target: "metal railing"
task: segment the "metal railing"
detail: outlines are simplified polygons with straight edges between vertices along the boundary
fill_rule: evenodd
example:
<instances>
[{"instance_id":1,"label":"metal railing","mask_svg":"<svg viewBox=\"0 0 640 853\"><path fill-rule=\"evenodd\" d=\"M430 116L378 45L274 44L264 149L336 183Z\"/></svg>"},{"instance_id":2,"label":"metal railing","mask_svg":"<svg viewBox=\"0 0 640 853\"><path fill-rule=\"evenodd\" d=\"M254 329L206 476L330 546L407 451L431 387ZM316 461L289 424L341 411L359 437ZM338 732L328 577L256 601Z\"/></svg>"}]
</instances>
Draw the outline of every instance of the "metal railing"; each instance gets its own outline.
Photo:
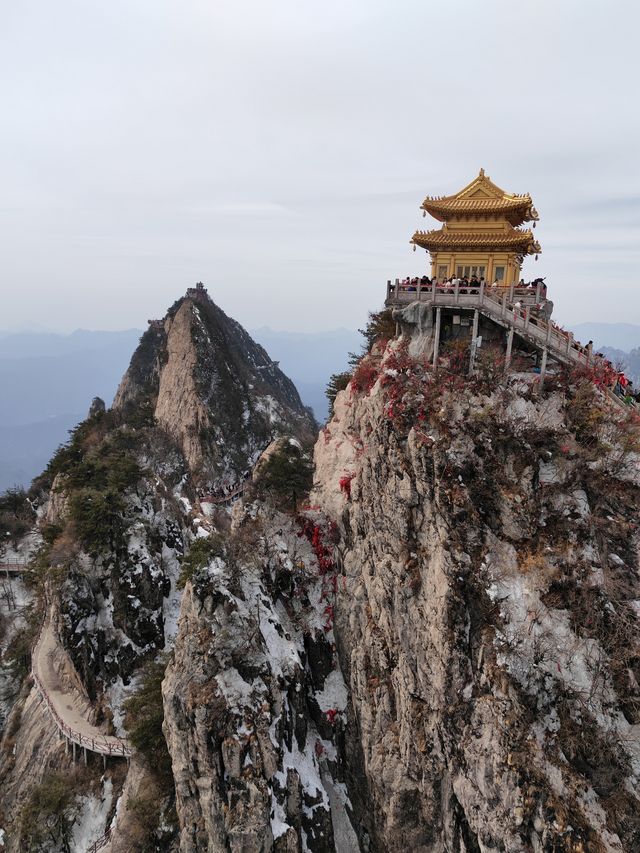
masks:
<instances>
[{"instance_id":1,"label":"metal railing","mask_svg":"<svg viewBox=\"0 0 640 853\"><path fill-rule=\"evenodd\" d=\"M98 839L87 849L86 853L96 853L100 850L104 848L111 840L113 835L113 828L109 827L103 835Z\"/></svg>"}]
</instances>

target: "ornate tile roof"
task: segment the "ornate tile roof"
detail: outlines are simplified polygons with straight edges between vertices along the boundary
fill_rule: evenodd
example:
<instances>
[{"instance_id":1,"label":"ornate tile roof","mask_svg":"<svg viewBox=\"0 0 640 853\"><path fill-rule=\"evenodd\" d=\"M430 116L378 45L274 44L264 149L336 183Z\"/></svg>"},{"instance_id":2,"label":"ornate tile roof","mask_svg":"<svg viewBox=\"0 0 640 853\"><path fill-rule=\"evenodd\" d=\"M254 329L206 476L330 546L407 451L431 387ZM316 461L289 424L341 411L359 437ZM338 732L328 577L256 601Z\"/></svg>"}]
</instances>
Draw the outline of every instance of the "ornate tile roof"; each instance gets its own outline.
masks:
<instances>
[{"instance_id":1,"label":"ornate tile roof","mask_svg":"<svg viewBox=\"0 0 640 853\"><path fill-rule=\"evenodd\" d=\"M524 254L541 253L540 244L534 239L532 232L528 230L524 231L516 229L505 232L469 232L440 229L431 231L417 231L410 242L416 245L431 251L480 249L485 250L511 250Z\"/></svg>"},{"instance_id":2,"label":"ornate tile roof","mask_svg":"<svg viewBox=\"0 0 640 853\"><path fill-rule=\"evenodd\" d=\"M507 193L490 180L481 168L479 175L465 187L454 195L439 197L427 197L420 207L441 222L454 217L481 216L503 217L513 225L518 225L526 221L535 221L539 218L529 194L519 195Z\"/></svg>"}]
</instances>

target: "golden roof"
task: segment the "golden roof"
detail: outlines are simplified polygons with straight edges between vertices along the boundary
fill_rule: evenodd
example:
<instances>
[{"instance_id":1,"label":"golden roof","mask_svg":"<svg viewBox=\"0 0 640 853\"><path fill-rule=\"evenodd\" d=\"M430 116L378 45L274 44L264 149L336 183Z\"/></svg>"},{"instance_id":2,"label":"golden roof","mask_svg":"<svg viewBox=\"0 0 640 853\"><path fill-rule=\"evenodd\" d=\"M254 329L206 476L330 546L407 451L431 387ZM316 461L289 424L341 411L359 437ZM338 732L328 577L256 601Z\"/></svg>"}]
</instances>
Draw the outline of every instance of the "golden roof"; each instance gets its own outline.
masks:
<instances>
[{"instance_id":1,"label":"golden roof","mask_svg":"<svg viewBox=\"0 0 640 853\"><path fill-rule=\"evenodd\" d=\"M528 221L537 221L539 217L529 194L519 195L507 193L490 180L481 168L478 176L460 191L453 195L440 197L427 197L420 207L438 220L443 222L450 218L468 216L498 216L506 218L513 226Z\"/></svg>"},{"instance_id":2,"label":"golden roof","mask_svg":"<svg viewBox=\"0 0 640 853\"><path fill-rule=\"evenodd\" d=\"M476 249L516 251L521 254L541 253L540 244L535 240L531 231L515 229L505 232L470 232L439 229L430 231L417 231L410 242L430 251L457 250L472 250Z\"/></svg>"}]
</instances>

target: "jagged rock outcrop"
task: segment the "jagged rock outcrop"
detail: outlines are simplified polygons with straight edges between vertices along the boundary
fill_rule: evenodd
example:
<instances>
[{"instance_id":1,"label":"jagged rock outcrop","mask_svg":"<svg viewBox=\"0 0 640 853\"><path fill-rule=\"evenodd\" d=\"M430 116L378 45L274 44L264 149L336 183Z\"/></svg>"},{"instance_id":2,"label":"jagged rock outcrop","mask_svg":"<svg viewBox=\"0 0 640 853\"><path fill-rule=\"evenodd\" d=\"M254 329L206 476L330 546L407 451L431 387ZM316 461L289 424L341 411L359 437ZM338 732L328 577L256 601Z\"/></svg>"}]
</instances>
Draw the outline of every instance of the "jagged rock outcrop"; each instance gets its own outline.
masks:
<instances>
[{"instance_id":1,"label":"jagged rock outcrop","mask_svg":"<svg viewBox=\"0 0 640 853\"><path fill-rule=\"evenodd\" d=\"M483 347L471 377L460 346L433 372L429 319L419 306L396 316L405 337L364 356L316 443L314 485L309 506L298 508L309 457L303 442L313 424L288 380L235 322L226 317L199 287L174 305L164 320L150 323L109 412L98 405L54 458L37 486L42 539L33 564L34 602L12 655L24 670L26 643L36 634L46 587L64 646L62 680L87 694L93 723L123 738L123 701L134 692L142 698L139 752L129 771L90 760L87 780L77 774L73 815L90 811L83 783L101 796L101 832L118 813L113 851L151 847L165 853L303 853L494 853L620 853L640 849L640 601L638 516L640 444L638 425L596 388L598 376L549 374L542 392L533 374L509 374ZM0 781L8 806L0 815L10 853L24 848L20 818L27 804L37 820L37 793L47 771L71 773L70 760L26 679L3 734Z\"/></svg>"},{"instance_id":2,"label":"jagged rock outcrop","mask_svg":"<svg viewBox=\"0 0 640 853\"><path fill-rule=\"evenodd\" d=\"M173 306L162 324L151 325L143 337L114 399L114 409L122 412L141 405L150 408L157 423L176 439L192 474L198 482L211 486L238 481L272 439L283 432L297 434L309 441L315 430L313 418L303 405L293 384L246 331L205 296L197 299L186 297Z\"/></svg>"},{"instance_id":3,"label":"jagged rock outcrop","mask_svg":"<svg viewBox=\"0 0 640 853\"><path fill-rule=\"evenodd\" d=\"M335 633L350 697L346 742L349 753L349 788L357 815L370 833L372 851L630 851L640 846L640 691L638 687L638 513L637 429L589 385L556 378L540 398L528 375L488 383L485 376L433 375L401 346L359 370L370 379L337 395L334 417L316 443L314 500L339 522L344 582L337 585Z\"/></svg>"}]
</instances>

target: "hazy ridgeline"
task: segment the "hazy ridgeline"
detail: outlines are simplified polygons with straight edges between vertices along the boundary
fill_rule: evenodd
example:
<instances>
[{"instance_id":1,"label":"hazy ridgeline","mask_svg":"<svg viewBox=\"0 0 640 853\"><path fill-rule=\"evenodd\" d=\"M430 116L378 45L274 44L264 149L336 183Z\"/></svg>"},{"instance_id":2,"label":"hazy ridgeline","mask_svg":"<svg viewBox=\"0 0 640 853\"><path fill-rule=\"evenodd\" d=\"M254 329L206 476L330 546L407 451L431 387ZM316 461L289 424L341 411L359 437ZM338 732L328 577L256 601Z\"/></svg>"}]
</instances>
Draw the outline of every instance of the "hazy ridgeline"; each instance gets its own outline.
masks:
<instances>
[{"instance_id":1,"label":"hazy ridgeline","mask_svg":"<svg viewBox=\"0 0 640 853\"><path fill-rule=\"evenodd\" d=\"M46 465L56 447L67 439L69 430L85 417L92 399L99 395L109 406L141 334L141 330L109 332L78 330L70 335L28 332L0 336L0 491L15 484L28 484ZM360 349L360 336L356 331L340 329L317 333L278 332L268 328L262 328L252 333L294 381L305 404L312 407L317 420L323 422L328 414L324 390L330 374L347 368L348 352Z\"/></svg>"}]
</instances>

